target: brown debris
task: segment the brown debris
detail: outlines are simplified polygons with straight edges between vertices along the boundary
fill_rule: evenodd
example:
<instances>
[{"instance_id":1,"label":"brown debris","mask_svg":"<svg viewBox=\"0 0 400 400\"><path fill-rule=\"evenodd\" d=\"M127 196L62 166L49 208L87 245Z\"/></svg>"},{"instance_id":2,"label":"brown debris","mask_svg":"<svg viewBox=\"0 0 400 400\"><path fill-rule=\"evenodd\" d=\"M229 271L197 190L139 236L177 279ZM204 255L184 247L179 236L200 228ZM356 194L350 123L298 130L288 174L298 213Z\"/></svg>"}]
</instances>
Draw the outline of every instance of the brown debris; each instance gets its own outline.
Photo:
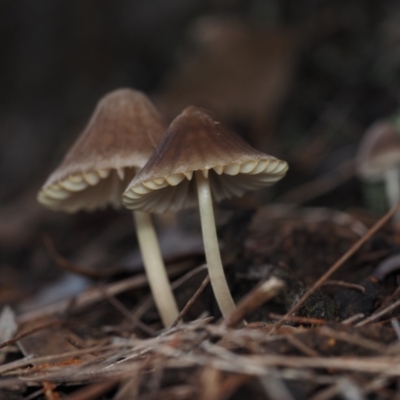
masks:
<instances>
[{"instance_id":1,"label":"brown debris","mask_svg":"<svg viewBox=\"0 0 400 400\"><path fill-rule=\"evenodd\" d=\"M349 258L374 234L385 224L389 221L392 216L398 211L400 207L400 203L399 203L385 214L370 230L347 251L319 280L312 286L292 308L288 311L286 315L290 315L297 311L312 293L318 288L337 270L342 266L345 261ZM280 327L284 322L284 318L277 322L276 328Z\"/></svg>"},{"instance_id":2,"label":"brown debris","mask_svg":"<svg viewBox=\"0 0 400 400\"><path fill-rule=\"evenodd\" d=\"M71 387L70 399L95 399L101 396L115 400L142 399L228 399L235 395L261 393L263 397L296 399L298 387L310 398L329 398L339 396L347 390L358 391L365 396L369 393L388 395L395 380L400 373L398 369L400 346L392 325L385 323L382 318L398 317L398 299L387 303L387 299L396 293L396 288L375 304L373 310L364 316L355 314L343 321L330 321L327 315L316 318L282 313L282 300L292 291L302 295L302 284L293 285L289 275L296 279L296 270L291 270L291 265L275 266L265 270L264 286L278 281L277 286L262 294L258 285L242 292L237 311L221 323L215 323L215 315L207 301L208 279L204 279L205 265L189 270L194 262L172 265L168 271L181 277L173 283L176 293L186 292L189 281L194 288L189 291L176 324L166 330L158 331L159 325L151 316L151 301L146 301L146 280L142 274L90 289L74 299L17 316L20 333L3 345L10 348L19 341L26 357L15 361L6 361L0 368L0 376L9 382L16 377L23 382L36 388L30 394L54 399L64 394L64 387ZM321 286L322 300L341 290L349 290L362 298L368 295L368 286L337 279ZM247 248L241 260L250 275L240 279L249 279L256 270L252 265L260 254L259 241L255 249ZM124 293L132 288L143 291L145 308L138 313ZM275 232L279 240L291 241L295 230L285 230L284 224ZM195 305L207 313L194 320L189 315ZM341 237L349 248L358 235L354 234ZM228 276L235 272L233 266L226 264ZM364 253L377 251L367 246L360 250ZM236 329L244 317L251 321ZM302 229L311 229L309 223L304 219ZM378 262L380 258L367 258L364 262ZM284 320L286 325L278 326L276 319ZM380 284L374 277L360 277L374 280L375 286ZM47 315L52 317L48 320L37 320ZM321 235L317 224L312 229ZM229 264L237 261L228 255ZM336 235L340 237L342 230L333 231ZM296 230L302 226L298 218ZM261 316L261 320L254 320L254 315ZM295 252L298 244L292 240ZM381 258L388 254L381 252Z\"/></svg>"}]
</instances>

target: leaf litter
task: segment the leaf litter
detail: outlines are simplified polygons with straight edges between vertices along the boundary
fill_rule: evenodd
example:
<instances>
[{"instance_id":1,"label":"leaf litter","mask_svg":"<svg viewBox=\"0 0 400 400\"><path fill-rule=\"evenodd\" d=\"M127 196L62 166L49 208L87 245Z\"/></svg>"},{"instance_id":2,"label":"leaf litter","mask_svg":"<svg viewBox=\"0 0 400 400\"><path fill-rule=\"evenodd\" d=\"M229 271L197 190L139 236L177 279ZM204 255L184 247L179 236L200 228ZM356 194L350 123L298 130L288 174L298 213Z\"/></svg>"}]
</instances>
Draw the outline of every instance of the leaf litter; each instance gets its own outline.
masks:
<instances>
[{"instance_id":1,"label":"leaf litter","mask_svg":"<svg viewBox=\"0 0 400 400\"><path fill-rule=\"evenodd\" d=\"M306 292L297 286L298 293L291 309L285 314L277 314L281 306L282 299L293 286L284 273L276 268L265 272L263 283L256 285L238 302L237 310L226 320L220 320L212 310L207 311L204 293L209 289L208 278L195 280L198 290L188 297L177 321L170 328L159 330L159 325L148 316L150 304L141 316L142 322L150 329L144 330L125 314L133 315L126 307L120 314L124 322L119 322L121 330L107 330L105 326L90 327L91 320L86 317L101 303L103 308L114 307L106 300L133 288L145 287L146 279L141 274L85 291L69 301L27 312L15 317L10 308L4 308L1 319L13 319L19 332L4 335L2 349L14 348L13 360L8 359L0 365L1 387L18 391L21 387L35 388L37 397L51 392L54 399L60 390L67 390L71 399L87 399L107 393L114 399L143 398L233 398L246 393L257 398L272 398L297 399L299 395L317 399L328 399L344 393L353 393L363 399L371 393L394 393L400 369L400 343L394 327L399 317L400 300L390 302L380 309L376 307L369 315L355 314L353 320L336 317L330 320L323 317L317 320L306 313L301 317L298 312L308 296L323 291L341 290L342 284L327 279L380 229L388 229L387 220L395 212L394 208L357 240L351 235L349 250ZM175 291L181 289L187 281L205 271L205 265L193 271L186 272L187 278L179 279L181 286L175 284ZM187 317L191 307L200 302L203 307L203 314L194 319ZM344 289L365 297L365 292L344 280ZM187 265L169 268L170 274L184 273ZM16 343L22 354L22 359L16 356ZM248 247L243 257L251 260ZM228 268L228 277L232 278L232 268ZM82 318L88 324L82 329ZM303 229L310 228L304 220ZM261 310L263 318L257 318Z\"/></svg>"}]
</instances>

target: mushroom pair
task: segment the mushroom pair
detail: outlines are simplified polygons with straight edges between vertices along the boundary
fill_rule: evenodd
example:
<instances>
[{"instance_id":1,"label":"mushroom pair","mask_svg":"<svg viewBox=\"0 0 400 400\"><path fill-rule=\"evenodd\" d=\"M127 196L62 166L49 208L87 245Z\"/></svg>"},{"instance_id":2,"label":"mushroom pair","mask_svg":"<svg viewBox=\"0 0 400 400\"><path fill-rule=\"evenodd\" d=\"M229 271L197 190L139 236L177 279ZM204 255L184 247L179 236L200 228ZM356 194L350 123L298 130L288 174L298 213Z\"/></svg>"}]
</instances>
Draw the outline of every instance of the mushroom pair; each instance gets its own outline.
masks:
<instances>
[{"instance_id":1,"label":"mushroom pair","mask_svg":"<svg viewBox=\"0 0 400 400\"><path fill-rule=\"evenodd\" d=\"M235 306L226 281L220 256L215 226L212 199L218 201L273 184L284 176L287 170L287 163L253 149L238 136L221 125L210 112L191 106L187 108L172 122L163 137L164 128L158 113L142 93L126 89L112 92L100 102L89 124L56 171L48 179L38 196L40 202L52 209L73 212L81 209L90 210L108 205L120 206L122 190L128 185L123 195L123 204L134 212L138 238L151 290L164 325L170 325L178 313L162 260L155 233L148 212L162 212L173 211L199 204L205 251L212 286L217 302L224 317L232 312Z\"/></svg>"}]
</instances>

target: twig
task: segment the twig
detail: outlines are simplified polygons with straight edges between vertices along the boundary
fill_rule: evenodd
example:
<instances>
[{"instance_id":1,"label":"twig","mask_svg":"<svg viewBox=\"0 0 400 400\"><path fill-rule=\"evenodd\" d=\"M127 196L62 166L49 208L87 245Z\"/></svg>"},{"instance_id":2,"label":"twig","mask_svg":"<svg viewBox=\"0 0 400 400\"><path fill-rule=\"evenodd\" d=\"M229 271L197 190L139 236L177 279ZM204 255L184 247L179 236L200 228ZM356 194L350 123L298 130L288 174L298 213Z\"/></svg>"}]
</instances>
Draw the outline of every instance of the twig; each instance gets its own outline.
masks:
<instances>
[{"instance_id":1,"label":"twig","mask_svg":"<svg viewBox=\"0 0 400 400\"><path fill-rule=\"evenodd\" d=\"M204 290L209 283L210 279L208 275L203 281L199 288L197 290L194 294L189 300L185 306L181 311L173 323L172 322L171 328L176 327L192 306Z\"/></svg>"},{"instance_id":2,"label":"twig","mask_svg":"<svg viewBox=\"0 0 400 400\"><path fill-rule=\"evenodd\" d=\"M100 395L102 395L116 386L119 382L119 380L112 379L114 380L108 380L105 382L96 383L79 390L73 394L68 397L68 400L91 400L98 399Z\"/></svg>"},{"instance_id":3,"label":"twig","mask_svg":"<svg viewBox=\"0 0 400 400\"><path fill-rule=\"evenodd\" d=\"M390 210L362 237L353 245L351 247L337 262L333 264L331 268L309 289L306 292L301 298L287 313L284 318L280 319L272 330L269 334L274 333L278 328L282 326L286 318L291 315L298 310L311 295L313 293L334 273L357 251L359 250L364 243L368 240L380 229L386 224L393 215L397 212L400 207L400 202Z\"/></svg>"},{"instance_id":4,"label":"twig","mask_svg":"<svg viewBox=\"0 0 400 400\"><path fill-rule=\"evenodd\" d=\"M237 308L233 311L231 315L226 318L223 322L225 326L230 327L234 327L238 325L242 320L244 316L253 311L269 300L276 296L284 286L284 282L276 277L271 277L269 280L261 284L256 287L249 293L238 303Z\"/></svg>"},{"instance_id":5,"label":"twig","mask_svg":"<svg viewBox=\"0 0 400 400\"><path fill-rule=\"evenodd\" d=\"M338 280L328 280L324 282L323 281L322 286L338 286L357 290L363 293L365 293L365 287L361 285Z\"/></svg>"},{"instance_id":6,"label":"twig","mask_svg":"<svg viewBox=\"0 0 400 400\"><path fill-rule=\"evenodd\" d=\"M293 335L286 335L285 337L288 342L290 343L303 353L308 356L313 357L320 357L320 354L315 350L311 348L305 344Z\"/></svg>"},{"instance_id":7,"label":"twig","mask_svg":"<svg viewBox=\"0 0 400 400\"><path fill-rule=\"evenodd\" d=\"M362 347L369 350L381 353L388 347L370 339L367 339L353 332L350 334L346 332L334 330L326 326L322 326L324 327L319 328L318 333L325 336L350 343L357 346Z\"/></svg>"},{"instance_id":8,"label":"twig","mask_svg":"<svg viewBox=\"0 0 400 400\"><path fill-rule=\"evenodd\" d=\"M70 336L68 335L64 335L64 339L70 344L77 349L80 350L87 348L87 347L84 346L76 340ZM94 354L92 355L98 356L98 354Z\"/></svg>"},{"instance_id":9,"label":"twig","mask_svg":"<svg viewBox=\"0 0 400 400\"><path fill-rule=\"evenodd\" d=\"M314 396L309 400L327 400L336 399L339 394L341 398L349 400L364 400L367 398L365 396L367 393L364 386L363 390L360 387L361 382L358 381L357 384L350 379L346 377L339 377L334 384L320 391Z\"/></svg>"},{"instance_id":10,"label":"twig","mask_svg":"<svg viewBox=\"0 0 400 400\"><path fill-rule=\"evenodd\" d=\"M148 326L139 319L135 318L123 304L117 299L113 296L109 295L105 290L103 292L105 297L110 303L115 308L130 322L133 327L133 328L137 326L139 328L150 336L156 336L156 335L155 331Z\"/></svg>"},{"instance_id":11,"label":"twig","mask_svg":"<svg viewBox=\"0 0 400 400\"><path fill-rule=\"evenodd\" d=\"M332 385L317 392L310 400L329 400L333 398L340 392L338 387L336 383Z\"/></svg>"},{"instance_id":12,"label":"twig","mask_svg":"<svg viewBox=\"0 0 400 400\"><path fill-rule=\"evenodd\" d=\"M65 324L65 321L61 321L57 320L58 321L51 321L46 323L39 326L37 326L20 334L9 340L0 344L0 349L1 349L8 346L13 344L26 337L38 331L43 330L47 328L59 325Z\"/></svg>"},{"instance_id":13,"label":"twig","mask_svg":"<svg viewBox=\"0 0 400 400\"><path fill-rule=\"evenodd\" d=\"M365 319L356 324L355 326L358 327L364 326L371 322L376 320L380 318L382 315L386 314L391 311L400 306L400 300L397 300L397 301L388 306L382 310L378 312L373 314Z\"/></svg>"},{"instance_id":14,"label":"twig","mask_svg":"<svg viewBox=\"0 0 400 400\"><path fill-rule=\"evenodd\" d=\"M24 397L24 399L22 400L32 400L41 395L44 393L44 389L42 388L38 390L29 395L30 396Z\"/></svg>"},{"instance_id":15,"label":"twig","mask_svg":"<svg viewBox=\"0 0 400 400\"><path fill-rule=\"evenodd\" d=\"M28 365L35 356L32 354L17 360L4 364L0 366L0 374L9 371Z\"/></svg>"},{"instance_id":16,"label":"twig","mask_svg":"<svg viewBox=\"0 0 400 400\"><path fill-rule=\"evenodd\" d=\"M98 346L94 346L90 348L57 354L43 356L37 357L29 356L22 358L24 359L14 361L0 366L0 374L15 370L15 369L22 368L28 365L33 364L48 363L53 360L57 360L61 358L66 358L77 357L86 354L92 354L96 352L111 350L118 348L124 348L129 346L126 344L111 344L113 345ZM20 374L20 372L17 373Z\"/></svg>"},{"instance_id":17,"label":"twig","mask_svg":"<svg viewBox=\"0 0 400 400\"><path fill-rule=\"evenodd\" d=\"M363 318L364 318L365 315L363 313L360 313L353 315L342 321L341 320L341 324L346 325L350 325L359 320Z\"/></svg>"},{"instance_id":18,"label":"twig","mask_svg":"<svg viewBox=\"0 0 400 400\"><path fill-rule=\"evenodd\" d=\"M369 262L373 262L381 259L390 255L391 251L388 249L381 249L383 250L379 250L373 251L369 253L361 253L357 258L357 262L360 263ZM371 275L375 276L373 272Z\"/></svg>"},{"instance_id":19,"label":"twig","mask_svg":"<svg viewBox=\"0 0 400 400\"><path fill-rule=\"evenodd\" d=\"M47 251L50 256L58 266L65 270L84 276L95 279L104 278L108 278L122 272L127 272L127 268L116 266L108 268L103 270L87 268L73 263L69 260L61 255L56 249L50 237L45 235L44 242Z\"/></svg>"},{"instance_id":20,"label":"twig","mask_svg":"<svg viewBox=\"0 0 400 400\"><path fill-rule=\"evenodd\" d=\"M298 322L298 323L315 325L319 325L326 324L328 321L321 319L307 317L295 316L286 316L288 315L283 316L279 314L273 313L269 313L269 317L273 319L284 319L284 321Z\"/></svg>"},{"instance_id":21,"label":"twig","mask_svg":"<svg viewBox=\"0 0 400 400\"><path fill-rule=\"evenodd\" d=\"M380 311L384 309L390 304L392 303L394 299L395 299L399 296L400 292L400 286L398 286L390 296L384 299L380 307L379 306L377 310L375 310L375 313Z\"/></svg>"},{"instance_id":22,"label":"twig","mask_svg":"<svg viewBox=\"0 0 400 400\"><path fill-rule=\"evenodd\" d=\"M390 381L389 377L382 374L379 374L363 388L363 393L364 397L365 397L372 392L376 392L383 389L385 385L388 385ZM393 394L388 397L389 396L384 396L387 398L391 400L398 400L398 397L393 397ZM378 398L381 396L375 396Z\"/></svg>"},{"instance_id":23,"label":"twig","mask_svg":"<svg viewBox=\"0 0 400 400\"><path fill-rule=\"evenodd\" d=\"M184 283L191 278L202 271L206 270L207 268L206 264L204 264L192 269L176 280L171 284L172 289L175 290ZM154 305L153 297L149 295L149 296L144 299L139 305L135 307L131 313L135 318L140 319L146 311Z\"/></svg>"},{"instance_id":24,"label":"twig","mask_svg":"<svg viewBox=\"0 0 400 400\"><path fill-rule=\"evenodd\" d=\"M102 288L91 288L74 298L60 301L38 309L36 310L29 311L17 317L17 323L23 323L28 322L42 317L65 311L71 303L71 300L74 300L74 310L81 309L103 299L104 299L104 289L110 296L115 295L131 289L136 289L144 287L147 285L147 279L145 274L140 274L133 277L110 284ZM178 275L191 267L191 264L184 263L168 267L168 275L173 276Z\"/></svg>"},{"instance_id":25,"label":"twig","mask_svg":"<svg viewBox=\"0 0 400 400\"><path fill-rule=\"evenodd\" d=\"M161 345L157 347L157 351L162 352L168 356L171 363L170 365L176 365L175 361L179 358L179 363L186 363L185 366L193 365L198 365L209 366L229 372L233 372L249 374L257 376L263 375L268 372L268 367L284 367L305 369L309 368L314 369L327 368L342 371L352 371L372 373L383 373L389 376L398 376L400 373L399 357L390 356L356 357L352 358L347 356L325 357L291 356L271 354L266 355L242 355L233 353L218 346L212 346L218 348L213 351L209 348L212 344L208 344L207 355L198 354L193 352L186 352L166 346ZM210 353L214 353L215 357L210 357Z\"/></svg>"}]
</instances>

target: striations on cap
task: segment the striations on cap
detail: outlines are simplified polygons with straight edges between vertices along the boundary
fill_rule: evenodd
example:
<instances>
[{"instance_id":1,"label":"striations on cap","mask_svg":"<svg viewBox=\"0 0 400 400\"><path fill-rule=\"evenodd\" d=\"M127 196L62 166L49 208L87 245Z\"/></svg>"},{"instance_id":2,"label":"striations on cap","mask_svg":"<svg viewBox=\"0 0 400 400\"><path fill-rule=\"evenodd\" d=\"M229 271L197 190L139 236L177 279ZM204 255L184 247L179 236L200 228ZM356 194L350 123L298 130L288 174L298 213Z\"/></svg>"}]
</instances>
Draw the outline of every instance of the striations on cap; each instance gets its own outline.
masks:
<instances>
[{"instance_id":1,"label":"striations on cap","mask_svg":"<svg viewBox=\"0 0 400 400\"><path fill-rule=\"evenodd\" d=\"M217 201L234 196L239 196L248 191L271 185L282 178L288 169L287 163L272 156L260 152L254 149L237 135L218 122L211 112L191 105L185 109L171 124L147 163L131 182L123 195L123 204L130 209L139 209L151 212L159 212L176 211L182 208L193 206L197 203L197 197L195 185L193 181L193 172L200 171L210 179L210 184L214 199Z\"/></svg>"},{"instance_id":2,"label":"striations on cap","mask_svg":"<svg viewBox=\"0 0 400 400\"><path fill-rule=\"evenodd\" d=\"M66 155L61 163L44 184L37 197L39 202L52 209L70 212L75 212L82 209L89 211L109 205L120 206L122 192L138 171L145 164L165 131L165 127L158 112L150 101L143 93L130 89L125 88L113 91L102 98L99 102L87 126Z\"/></svg>"}]
</instances>

